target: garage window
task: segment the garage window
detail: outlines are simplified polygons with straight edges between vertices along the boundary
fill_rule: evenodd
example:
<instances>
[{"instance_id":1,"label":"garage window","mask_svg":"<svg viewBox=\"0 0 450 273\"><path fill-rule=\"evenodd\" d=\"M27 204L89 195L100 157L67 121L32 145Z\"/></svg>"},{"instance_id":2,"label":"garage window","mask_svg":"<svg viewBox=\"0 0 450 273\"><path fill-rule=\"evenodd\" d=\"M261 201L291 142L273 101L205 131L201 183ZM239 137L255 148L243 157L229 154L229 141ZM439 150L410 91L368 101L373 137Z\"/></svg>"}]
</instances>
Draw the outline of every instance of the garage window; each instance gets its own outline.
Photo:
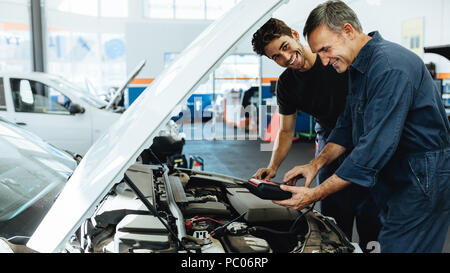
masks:
<instances>
[{"instance_id":1,"label":"garage window","mask_svg":"<svg viewBox=\"0 0 450 273\"><path fill-rule=\"evenodd\" d=\"M31 71L32 67L31 60L32 60L31 51L31 38L29 20L29 12L28 1L24 0L8 0L10 1L0 0L0 71L17 72L26 72Z\"/></svg>"},{"instance_id":2,"label":"garage window","mask_svg":"<svg viewBox=\"0 0 450 273\"><path fill-rule=\"evenodd\" d=\"M229 10L236 4L240 1L233 1L213 0L207 0L206 5L206 19L209 20L213 20L217 19Z\"/></svg>"},{"instance_id":3,"label":"garage window","mask_svg":"<svg viewBox=\"0 0 450 273\"><path fill-rule=\"evenodd\" d=\"M50 9L66 12L83 15L92 16L98 16L98 0L48 0L44 2Z\"/></svg>"},{"instance_id":4,"label":"garage window","mask_svg":"<svg viewBox=\"0 0 450 273\"><path fill-rule=\"evenodd\" d=\"M164 19L173 19L174 17L174 1L172 0L148 0L144 3L146 3L146 14L149 18Z\"/></svg>"},{"instance_id":5,"label":"garage window","mask_svg":"<svg viewBox=\"0 0 450 273\"><path fill-rule=\"evenodd\" d=\"M260 57L254 54L234 54L227 57L215 72L215 82L216 92L219 94L224 94L232 90L239 91L247 91L250 87L259 85L259 59Z\"/></svg>"},{"instance_id":6,"label":"garage window","mask_svg":"<svg viewBox=\"0 0 450 273\"><path fill-rule=\"evenodd\" d=\"M215 20L225 13L242 0L145 0L145 16L149 18L162 19L188 19L211 20Z\"/></svg>"},{"instance_id":7,"label":"garage window","mask_svg":"<svg viewBox=\"0 0 450 273\"><path fill-rule=\"evenodd\" d=\"M4 89L3 78L0 78L0 111L6 111L6 105L5 94Z\"/></svg>"},{"instance_id":8,"label":"garage window","mask_svg":"<svg viewBox=\"0 0 450 273\"><path fill-rule=\"evenodd\" d=\"M100 0L100 15L103 17L117 17L124 18L128 16L128 0Z\"/></svg>"},{"instance_id":9,"label":"garage window","mask_svg":"<svg viewBox=\"0 0 450 273\"><path fill-rule=\"evenodd\" d=\"M11 79L10 81L13 100L16 112L42 113L47 114L59 114L68 115L70 114L69 110L71 102L68 98L58 91L51 87L40 82L24 79Z\"/></svg>"},{"instance_id":10,"label":"garage window","mask_svg":"<svg viewBox=\"0 0 450 273\"><path fill-rule=\"evenodd\" d=\"M203 0L178 0L174 3L176 3L175 14L175 18L180 19L204 19L204 15L205 9Z\"/></svg>"}]
</instances>

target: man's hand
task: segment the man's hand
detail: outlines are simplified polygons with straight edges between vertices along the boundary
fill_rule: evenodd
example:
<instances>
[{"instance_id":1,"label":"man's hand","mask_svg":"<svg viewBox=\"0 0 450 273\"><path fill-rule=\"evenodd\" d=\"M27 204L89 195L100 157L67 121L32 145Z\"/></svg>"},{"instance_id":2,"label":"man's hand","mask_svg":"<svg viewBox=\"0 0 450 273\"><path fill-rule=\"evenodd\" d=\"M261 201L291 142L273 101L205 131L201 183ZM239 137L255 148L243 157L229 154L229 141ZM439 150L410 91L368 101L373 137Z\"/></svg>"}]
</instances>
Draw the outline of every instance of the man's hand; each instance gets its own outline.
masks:
<instances>
[{"instance_id":1,"label":"man's hand","mask_svg":"<svg viewBox=\"0 0 450 273\"><path fill-rule=\"evenodd\" d=\"M351 184L351 182L344 180L340 178L335 174L334 174L318 186L313 188L282 185L279 187L283 190L288 191L292 193L292 197L290 199L279 201L272 201L276 204L297 210L300 210L306 207L310 204L317 201L322 200L331 194L343 189Z\"/></svg>"},{"instance_id":2,"label":"man's hand","mask_svg":"<svg viewBox=\"0 0 450 273\"><path fill-rule=\"evenodd\" d=\"M273 201L273 203L286 207L296 210L300 210L317 201L320 199L315 190L305 187L299 187L293 186L281 185L280 187L281 189L292 193L292 197L290 199L279 201Z\"/></svg>"},{"instance_id":3,"label":"man's hand","mask_svg":"<svg viewBox=\"0 0 450 273\"><path fill-rule=\"evenodd\" d=\"M297 114L295 113L290 115L286 115L280 114L280 128L277 135L274 145L274 149L272 153L272 156L267 168L262 168L257 171L253 176L253 178L260 179L270 179L275 177L278 168L284 159L285 159L292 144L292 139L294 135L296 122L296 118Z\"/></svg>"},{"instance_id":4,"label":"man's hand","mask_svg":"<svg viewBox=\"0 0 450 273\"><path fill-rule=\"evenodd\" d=\"M292 169L286 173L283 181L284 183L289 185L294 186L297 180L298 180L298 176L301 175L306 179L305 183L305 187L309 188L310 185L313 180L316 176L319 169L313 164L309 164L301 166L297 166Z\"/></svg>"},{"instance_id":5,"label":"man's hand","mask_svg":"<svg viewBox=\"0 0 450 273\"><path fill-rule=\"evenodd\" d=\"M258 179L270 179L276 176L276 170L275 170L271 168L262 168L258 170L252 177Z\"/></svg>"}]
</instances>

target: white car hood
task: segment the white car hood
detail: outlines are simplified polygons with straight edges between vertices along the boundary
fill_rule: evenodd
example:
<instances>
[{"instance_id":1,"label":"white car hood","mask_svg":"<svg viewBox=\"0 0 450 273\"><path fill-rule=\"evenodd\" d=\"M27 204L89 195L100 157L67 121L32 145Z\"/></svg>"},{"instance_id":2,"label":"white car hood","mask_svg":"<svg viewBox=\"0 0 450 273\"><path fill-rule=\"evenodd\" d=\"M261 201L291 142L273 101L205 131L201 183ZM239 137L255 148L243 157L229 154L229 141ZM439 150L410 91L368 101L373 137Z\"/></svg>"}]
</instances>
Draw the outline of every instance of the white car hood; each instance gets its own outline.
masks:
<instances>
[{"instance_id":1,"label":"white car hood","mask_svg":"<svg viewBox=\"0 0 450 273\"><path fill-rule=\"evenodd\" d=\"M286 2L286 0L243 0L221 18L213 23L183 51L179 58L158 77L107 132L92 146L75 171L62 192L27 244L29 248L45 253L62 251L69 238L78 228L84 220L90 217L101 200L115 184L122 180L125 172L136 160L140 153L151 145L152 140L171 117L177 105L185 101L200 83L201 79L219 65L226 55L248 31L255 31L269 19L273 11Z\"/></svg>"}]
</instances>

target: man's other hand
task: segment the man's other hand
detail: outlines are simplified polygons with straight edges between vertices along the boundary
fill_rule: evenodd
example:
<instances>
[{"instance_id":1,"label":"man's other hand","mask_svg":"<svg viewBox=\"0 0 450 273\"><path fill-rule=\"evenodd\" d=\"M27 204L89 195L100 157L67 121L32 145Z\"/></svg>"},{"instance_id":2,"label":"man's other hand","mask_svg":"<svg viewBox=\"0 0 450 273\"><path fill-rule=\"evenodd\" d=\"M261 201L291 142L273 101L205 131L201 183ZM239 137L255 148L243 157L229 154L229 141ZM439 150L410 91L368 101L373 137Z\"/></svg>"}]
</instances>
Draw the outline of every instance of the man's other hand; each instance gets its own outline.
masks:
<instances>
[{"instance_id":1,"label":"man's other hand","mask_svg":"<svg viewBox=\"0 0 450 273\"><path fill-rule=\"evenodd\" d=\"M297 166L292 169L285 174L283 182L288 185L294 186L299 178L299 177L303 177L306 179L305 183L305 187L309 187L311 183L316 176L318 172L318 169L312 164L308 164L301 166Z\"/></svg>"},{"instance_id":2,"label":"man's other hand","mask_svg":"<svg viewBox=\"0 0 450 273\"><path fill-rule=\"evenodd\" d=\"M289 208L296 210L300 210L315 202L319 200L315 190L310 188L293 186L281 185L280 188L285 191L291 192L293 196L289 199L280 201L273 201L273 203Z\"/></svg>"},{"instance_id":3,"label":"man's other hand","mask_svg":"<svg viewBox=\"0 0 450 273\"><path fill-rule=\"evenodd\" d=\"M270 179L276 176L276 170L275 170L271 168L262 168L258 170L252 177L258 179Z\"/></svg>"}]
</instances>

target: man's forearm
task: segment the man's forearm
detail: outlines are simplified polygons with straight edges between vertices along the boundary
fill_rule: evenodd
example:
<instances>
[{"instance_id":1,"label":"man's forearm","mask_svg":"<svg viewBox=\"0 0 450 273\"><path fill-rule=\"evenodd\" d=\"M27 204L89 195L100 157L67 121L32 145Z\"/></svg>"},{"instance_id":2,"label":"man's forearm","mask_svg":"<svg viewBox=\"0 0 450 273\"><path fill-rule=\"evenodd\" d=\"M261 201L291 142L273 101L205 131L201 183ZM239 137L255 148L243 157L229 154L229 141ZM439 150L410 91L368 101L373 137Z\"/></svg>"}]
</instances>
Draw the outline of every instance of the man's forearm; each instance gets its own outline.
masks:
<instances>
[{"instance_id":1,"label":"man's forearm","mask_svg":"<svg viewBox=\"0 0 450 273\"><path fill-rule=\"evenodd\" d=\"M310 163L315 166L317 170L318 170L334 161L335 160L346 151L346 148L340 145L330 142L324 147L324 148L320 154L314 159Z\"/></svg>"},{"instance_id":2,"label":"man's forearm","mask_svg":"<svg viewBox=\"0 0 450 273\"><path fill-rule=\"evenodd\" d=\"M306 187L302 187L283 185L280 186L282 190L288 191L293 193L292 198L284 200L278 201L272 201L276 204L297 210L300 210L308 206L313 203L324 199L328 196L350 185L351 183L340 178L334 174L329 178L318 186L313 188Z\"/></svg>"},{"instance_id":3,"label":"man's forearm","mask_svg":"<svg viewBox=\"0 0 450 273\"><path fill-rule=\"evenodd\" d=\"M334 174L318 186L314 188L313 188L315 200L316 201L322 200L328 196L334 193L343 189L351 184L351 182L342 179L335 174Z\"/></svg>"},{"instance_id":4,"label":"man's forearm","mask_svg":"<svg viewBox=\"0 0 450 273\"><path fill-rule=\"evenodd\" d=\"M288 132L280 131L277 136L276 141L275 139L274 149L272 155L271 160L268 167L272 169L277 170L278 168L286 157L292 145L292 141L293 133Z\"/></svg>"}]
</instances>

